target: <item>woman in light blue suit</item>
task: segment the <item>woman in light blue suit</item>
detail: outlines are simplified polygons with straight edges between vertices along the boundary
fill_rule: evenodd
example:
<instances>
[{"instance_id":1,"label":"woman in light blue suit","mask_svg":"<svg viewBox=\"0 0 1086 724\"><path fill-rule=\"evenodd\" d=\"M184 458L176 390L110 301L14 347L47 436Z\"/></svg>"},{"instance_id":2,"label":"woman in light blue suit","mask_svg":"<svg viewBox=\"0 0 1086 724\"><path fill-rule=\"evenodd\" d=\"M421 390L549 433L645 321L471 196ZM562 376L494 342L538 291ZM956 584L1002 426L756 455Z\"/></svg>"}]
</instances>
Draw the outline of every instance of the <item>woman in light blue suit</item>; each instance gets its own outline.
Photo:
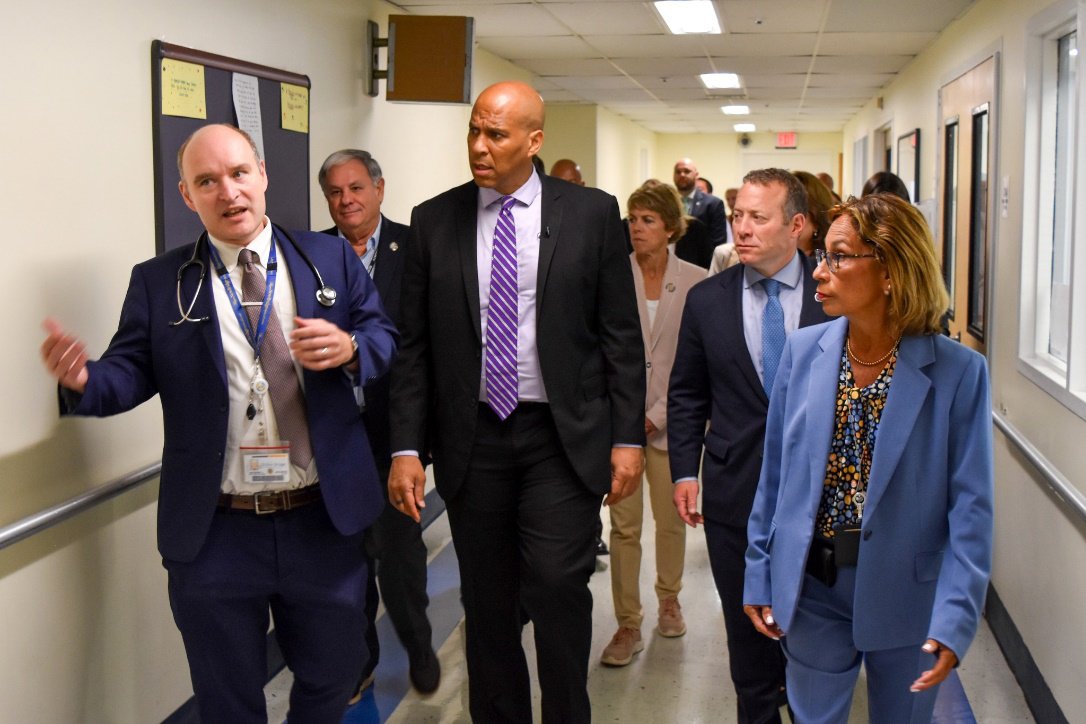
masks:
<instances>
[{"instance_id":1,"label":"woman in light blue suit","mask_svg":"<svg viewBox=\"0 0 1086 724\"><path fill-rule=\"evenodd\" d=\"M846 722L860 665L866 665L871 722L930 722L936 688L964 655L975 634L990 573L993 471L989 387L984 357L938 334L940 317L949 304L926 224L917 209L891 195L877 194L833 208L825 252L818 252L816 297L837 321L798 330L789 338L771 395L762 472L750 521L744 596L745 610L760 633L780 639L787 658L788 699L799 723Z\"/></svg>"}]
</instances>

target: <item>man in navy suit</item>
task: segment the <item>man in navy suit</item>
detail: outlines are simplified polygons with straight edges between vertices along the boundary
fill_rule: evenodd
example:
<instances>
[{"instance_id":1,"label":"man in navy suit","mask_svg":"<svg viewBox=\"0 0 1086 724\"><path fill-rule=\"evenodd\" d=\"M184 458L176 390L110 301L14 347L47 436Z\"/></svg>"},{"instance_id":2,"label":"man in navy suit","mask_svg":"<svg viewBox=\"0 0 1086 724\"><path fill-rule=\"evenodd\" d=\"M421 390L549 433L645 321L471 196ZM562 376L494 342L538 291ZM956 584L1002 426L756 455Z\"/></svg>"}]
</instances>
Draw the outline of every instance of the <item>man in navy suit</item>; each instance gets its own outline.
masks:
<instances>
[{"instance_id":1,"label":"man in navy suit","mask_svg":"<svg viewBox=\"0 0 1086 724\"><path fill-rule=\"evenodd\" d=\"M668 411L670 468L675 485L674 500L680 516L691 527L704 522L711 566L724 612L732 680L737 694L739 723L780 722L778 708L784 703L784 658L778 644L756 632L742 609L747 524L759 478L768 406L767 383L763 361L763 322L769 299L764 280L776 280L785 333L828 319L814 300L813 265L796 249L797 239L806 221L806 191L793 175L778 168L748 173L735 206L736 249L741 263L703 281L690 290L685 307L669 386ZM697 512L699 458L704 482L703 515Z\"/></svg>"},{"instance_id":2,"label":"man in navy suit","mask_svg":"<svg viewBox=\"0 0 1086 724\"><path fill-rule=\"evenodd\" d=\"M367 603L369 660L362 674L359 692L370 684L379 658L379 642L374 624L378 608L378 582L390 619L408 655L410 680L419 693L432 693L440 684L440 666L432 645L432 629L425 610L428 606L426 562L427 552L419 523L388 505L366 533L366 550L375 562L371 570ZM379 164L368 151L346 148L328 156L317 175L335 226L322 232L346 239L377 287L387 315L397 324L400 318L400 289L409 228L382 216L381 209L386 184ZM390 466L388 376L362 388L359 401L380 479L387 480Z\"/></svg>"},{"instance_id":3,"label":"man in navy suit","mask_svg":"<svg viewBox=\"0 0 1086 724\"><path fill-rule=\"evenodd\" d=\"M197 129L178 150L179 188L188 206L198 213L206 231L198 241L135 266L116 334L101 359L89 362L83 344L49 319L41 354L48 370L59 381L62 414L106 416L130 410L158 393L163 408L164 442L160 481L158 543L167 572L171 607L185 646L202 721L265 722L266 636L271 611L278 641L295 679L290 701L290 722L339 722L361 670L367 566L362 533L382 510L381 488L352 387L384 375L395 354L397 333L381 308L375 289L347 244L305 231L293 235L273 225L265 214L266 171L251 138L232 126L216 124Z\"/></svg>"}]
</instances>

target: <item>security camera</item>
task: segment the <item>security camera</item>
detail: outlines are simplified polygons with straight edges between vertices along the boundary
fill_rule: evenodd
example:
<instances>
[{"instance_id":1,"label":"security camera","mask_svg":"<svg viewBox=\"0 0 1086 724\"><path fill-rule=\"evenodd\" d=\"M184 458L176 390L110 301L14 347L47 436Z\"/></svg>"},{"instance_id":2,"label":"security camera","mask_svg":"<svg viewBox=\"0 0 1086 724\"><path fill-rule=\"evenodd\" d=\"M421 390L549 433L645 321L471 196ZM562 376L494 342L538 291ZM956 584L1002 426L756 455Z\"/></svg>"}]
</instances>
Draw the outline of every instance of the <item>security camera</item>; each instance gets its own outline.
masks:
<instances>
[{"instance_id":1,"label":"security camera","mask_svg":"<svg viewBox=\"0 0 1086 724\"><path fill-rule=\"evenodd\" d=\"M739 144L743 147L748 147L751 143L751 139L749 135L745 133L740 136L739 140Z\"/></svg>"}]
</instances>

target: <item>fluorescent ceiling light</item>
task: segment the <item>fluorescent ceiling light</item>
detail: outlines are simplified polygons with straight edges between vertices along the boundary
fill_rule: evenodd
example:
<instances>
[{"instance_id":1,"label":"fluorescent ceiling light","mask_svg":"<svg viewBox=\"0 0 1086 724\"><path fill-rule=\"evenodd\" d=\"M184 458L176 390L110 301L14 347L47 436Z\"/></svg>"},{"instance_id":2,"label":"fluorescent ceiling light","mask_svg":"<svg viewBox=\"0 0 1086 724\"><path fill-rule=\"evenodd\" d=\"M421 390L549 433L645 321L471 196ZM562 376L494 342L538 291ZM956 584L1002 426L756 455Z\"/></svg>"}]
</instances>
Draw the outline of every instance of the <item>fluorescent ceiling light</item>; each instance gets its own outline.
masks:
<instances>
[{"instance_id":1,"label":"fluorescent ceiling light","mask_svg":"<svg viewBox=\"0 0 1086 724\"><path fill-rule=\"evenodd\" d=\"M733 125L735 132L744 133L756 132L756 126L752 123L737 123Z\"/></svg>"},{"instance_id":2,"label":"fluorescent ceiling light","mask_svg":"<svg viewBox=\"0 0 1086 724\"><path fill-rule=\"evenodd\" d=\"M663 0L652 3L672 34L720 34L722 31L711 0Z\"/></svg>"},{"instance_id":3,"label":"fluorescent ceiling light","mask_svg":"<svg viewBox=\"0 0 1086 724\"><path fill-rule=\"evenodd\" d=\"M741 87L739 77L736 73L709 73L705 74L700 74L699 78L708 89L736 89Z\"/></svg>"},{"instance_id":4,"label":"fluorescent ceiling light","mask_svg":"<svg viewBox=\"0 0 1086 724\"><path fill-rule=\"evenodd\" d=\"M750 115L750 109L748 105L727 105L721 107L722 112L727 115Z\"/></svg>"}]
</instances>

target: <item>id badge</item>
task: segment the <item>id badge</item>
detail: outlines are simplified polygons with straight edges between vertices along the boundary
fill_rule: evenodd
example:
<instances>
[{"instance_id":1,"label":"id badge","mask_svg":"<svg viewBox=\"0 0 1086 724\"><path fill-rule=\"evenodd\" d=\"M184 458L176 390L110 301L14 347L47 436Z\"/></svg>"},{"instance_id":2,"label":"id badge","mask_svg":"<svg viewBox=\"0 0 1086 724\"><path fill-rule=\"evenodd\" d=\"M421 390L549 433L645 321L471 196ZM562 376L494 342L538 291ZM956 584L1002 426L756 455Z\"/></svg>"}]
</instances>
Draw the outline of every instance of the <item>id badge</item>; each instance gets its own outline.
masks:
<instances>
[{"instance_id":1,"label":"id badge","mask_svg":"<svg viewBox=\"0 0 1086 724\"><path fill-rule=\"evenodd\" d=\"M834 561L837 566L857 566L860 543L860 528L847 528L843 527L834 527L833 543L834 547Z\"/></svg>"},{"instance_id":2,"label":"id badge","mask_svg":"<svg viewBox=\"0 0 1086 724\"><path fill-rule=\"evenodd\" d=\"M251 485L287 485L290 481L291 470L289 441L280 441L264 445L240 446L242 458L244 483Z\"/></svg>"}]
</instances>

